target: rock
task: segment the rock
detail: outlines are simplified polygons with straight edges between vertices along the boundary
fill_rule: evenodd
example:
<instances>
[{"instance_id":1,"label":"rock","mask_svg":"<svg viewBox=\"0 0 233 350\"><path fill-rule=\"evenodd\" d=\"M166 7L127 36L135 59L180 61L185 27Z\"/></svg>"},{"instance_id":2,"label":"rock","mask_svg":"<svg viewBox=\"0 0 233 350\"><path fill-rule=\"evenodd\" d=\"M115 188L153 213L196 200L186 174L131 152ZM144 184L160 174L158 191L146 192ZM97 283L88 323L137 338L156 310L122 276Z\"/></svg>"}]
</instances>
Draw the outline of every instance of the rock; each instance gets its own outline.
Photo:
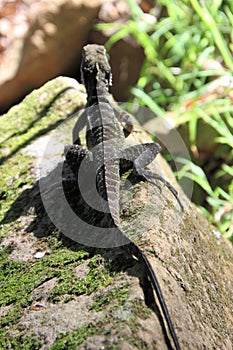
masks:
<instances>
[{"instance_id":1,"label":"rock","mask_svg":"<svg viewBox=\"0 0 233 350\"><path fill-rule=\"evenodd\" d=\"M0 342L3 349L19 349L23 343L26 348L47 349L99 349L104 348L161 350L169 348L169 342L156 299L151 292L150 284L145 278L141 264L117 248L112 250L93 250L67 238L52 224L43 207L37 175L35 155L40 152L38 139L47 136L53 137L57 132L70 139L73 131L66 127L72 119L72 115L84 106L85 100L82 86L67 78L57 78L26 97L24 101L0 118L1 169L0 188L5 190L1 194L0 218L4 218L1 223L0 288ZM173 197L165 187L160 190L141 183L122 190L122 224L135 234L143 234L137 237L137 242L147 255L157 275L181 345L181 349L212 349L231 350L233 341L232 329L233 249L229 241L217 235L198 209L190 203L176 182L165 160L160 156L152 163L152 169L156 169L172 182L179 192L186 211L182 213ZM129 140L130 144L151 141L143 129L136 125L136 131ZM35 141L39 152L29 153ZM46 252L40 259L34 258L36 252ZM25 245L27 252L22 260L17 254L22 254ZM19 231L20 240L15 239ZM21 151L27 147L27 153Z\"/></svg>"},{"instance_id":2,"label":"rock","mask_svg":"<svg viewBox=\"0 0 233 350\"><path fill-rule=\"evenodd\" d=\"M48 80L62 73L69 71L74 62L79 62L82 48L86 42L94 20L96 17L101 4L105 0L94 0L90 1L84 0L46 0L29 4L27 8L25 5L16 16L15 22L11 25L7 22L7 18L0 18L0 32L1 30L1 23L7 25L6 33L4 32L6 41L8 32L13 27L14 33L10 36L11 42L8 44L0 62L0 112L2 112L34 88L38 87Z\"/></svg>"},{"instance_id":3,"label":"rock","mask_svg":"<svg viewBox=\"0 0 233 350\"><path fill-rule=\"evenodd\" d=\"M131 14L128 4L123 0L114 0L110 1L102 0L89 1L85 0L42 0L29 1L19 0L4 4L0 11L0 113L5 111L33 89L40 86L50 79L56 76L67 74L80 78L79 68L82 48L87 42L91 43L104 44L117 30L93 30L93 23L126 23ZM110 51L110 59L114 76L114 84L111 91L118 102L126 101L130 95L130 87L134 86L138 79L145 58L144 50L133 37L128 35L113 45ZM148 12L153 5L151 0L142 0L140 5L144 12Z\"/></svg>"}]
</instances>

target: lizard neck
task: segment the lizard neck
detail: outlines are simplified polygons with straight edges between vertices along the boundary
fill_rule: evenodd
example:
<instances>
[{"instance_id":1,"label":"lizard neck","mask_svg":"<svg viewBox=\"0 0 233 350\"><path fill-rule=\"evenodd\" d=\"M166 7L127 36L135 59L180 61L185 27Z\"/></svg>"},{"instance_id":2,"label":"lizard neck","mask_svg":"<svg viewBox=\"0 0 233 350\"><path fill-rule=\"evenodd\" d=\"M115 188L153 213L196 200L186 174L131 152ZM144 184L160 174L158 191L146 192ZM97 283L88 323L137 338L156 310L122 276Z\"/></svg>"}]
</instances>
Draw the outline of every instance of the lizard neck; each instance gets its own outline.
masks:
<instances>
[{"instance_id":1,"label":"lizard neck","mask_svg":"<svg viewBox=\"0 0 233 350\"><path fill-rule=\"evenodd\" d=\"M95 81L91 83L89 81L86 85L87 97L87 106L92 106L90 105L98 104L101 102L109 103L109 93L108 84L105 80L101 80L95 79Z\"/></svg>"}]
</instances>

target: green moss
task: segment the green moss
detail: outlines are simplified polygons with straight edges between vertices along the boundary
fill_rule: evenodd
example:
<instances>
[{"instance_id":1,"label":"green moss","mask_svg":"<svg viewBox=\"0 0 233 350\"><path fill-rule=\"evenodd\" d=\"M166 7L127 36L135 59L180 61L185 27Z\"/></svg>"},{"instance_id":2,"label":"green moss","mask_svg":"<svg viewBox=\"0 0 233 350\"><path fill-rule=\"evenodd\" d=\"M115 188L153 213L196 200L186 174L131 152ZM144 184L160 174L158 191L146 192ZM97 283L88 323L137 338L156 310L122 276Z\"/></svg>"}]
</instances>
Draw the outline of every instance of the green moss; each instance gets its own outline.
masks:
<instances>
[{"instance_id":1,"label":"green moss","mask_svg":"<svg viewBox=\"0 0 233 350\"><path fill-rule=\"evenodd\" d=\"M103 346L109 349L121 349L121 342L126 342L141 349L146 349L146 343L137 336L140 324L135 316L134 311L140 318L145 319L149 316L150 312L145 311L146 307L142 305L143 301L138 307L138 301L130 300L132 301L126 301L129 293L128 288L123 285L119 288L114 288L102 296L98 297L92 305L91 310L99 312L107 308L108 311L103 313L95 324L87 324L72 332L58 335L55 343L48 350L78 349L79 347L85 340L94 335L102 335L109 334L109 332L113 332L113 334L117 334L117 344L115 344L106 340ZM134 337L128 336L125 332L125 328L126 324L133 331ZM120 312L121 317L119 317L119 303L123 307L122 312Z\"/></svg>"},{"instance_id":2,"label":"green moss","mask_svg":"<svg viewBox=\"0 0 233 350\"><path fill-rule=\"evenodd\" d=\"M28 350L37 350L41 349L42 343L33 337L33 335L21 336L23 335L15 336L14 338L10 338L8 334L5 332L0 332L0 335L1 345L0 349L9 350L13 349Z\"/></svg>"},{"instance_id":3,"label":"green moss","mask_svg":"<svg viewBox=\"0 0 233 350\"><path fill-rule=\"evenodd\" d=\"M21 317L23 309L18 306L10 310L6 315L2 316L1 315L0 324L1 331L0 334L0 344L2 343L1 340L1 336L5 337L4 336L4 327L7 327L8 325L12 325Z\"/></svg>"},{"instance_id":4,"label":"green moss","mask_svg":"<svg viewBox=\"0 0 233 350\"><path fill-rule=\"evenodd\" d=\"M17 306L26 307L31 303L31 294L34 289L46 281L54 277L65 276L67 275L67 265L69 264L68 270L74 269L88 253L84 252L71 252L67 250L57 252L42 259L29 262L15 262L8 259L6 252L2 251L2 257L0 261L0 306L9 305L13 303Z\"/></svg>"},{"instance_id":5,"label":"green moss","mask_svg":"<svg viewBox=\"0 0 233 350\"><path fill-rule=\"evenodd\" d=\"M32 301L32 293L34 289L46 281L54 277L65 276L69 273L65 270L72 270L89 255L87 252L82 251L76 252L72 252L67 249L57 251L52 254L41 259L28 262L17 262L11 261L8 257L8 253L7 249L2 249L0 261L0 306L14 305L13 309L10 309L7 314L1 317L0 326L2 328L15 323L20 318L24 308L30 305ZM58 287L60 283L58 277Z\"/></svg>"},{"instance_id":6,"label":"green moss","mask_svg":"<svg viewBox=\"0 0 233 350\"><path fill-rule=\"evenodd\" d=\"M31 158L26 156L19 153L11 159L4 163L1 167L0 188L2 189L0 193L0 221L2 220L6 212L11 206L17 198L21 192L21 188L26 184L30 186L33 181L32 174L29 173L28 170L32 162ZM5 233L5 229L1 234L0 238Z\"/></svg>"},{"instance_id":7,"label":"green moss","mask_svg":"<svg viewBox=\"0 0 233 350\"><path fill-rule=\"evenodd\" d=\"M99 262L99 257L98 255L91 258L88 264L90 268L88 273L85 278L81 278L75 273L74 269L77 264L77 262L75 266L72 263L68 268L64 269L58 278L56 285L51 292L49 297L50 301L55 302L62 300L67 299L67 295L69 295L68 300L76 295L87 294L91 294L99 288L101 288L109 284L112 278L108 270L103 267Z\"/></svg>"},{"instance_id":8,"label":"green moss","mask_svg":"<svg viewBox=\"0 0 233 350\"><path fill-rule=\"evenodd\" d=\"M75 252L70 251L67 247L55 251L51 254L39 260L33 260L29 262L15 262L8 259L9 249L3 249L0 261L0 306L4 306L9 305L13 307L1 318L0 326L3 332L0 335L0 344L6 344L6 334L3 329L7 330L8 326L12 327L22 315L24 308L28 307L32 302L32 293L35 288L52 278L57 277L57 283L50 294L50 302L55 302L62 299L66 302L70 301L74 295L79 295L84 293L89 294L96 290L109 284L112 279L112 275L103 265L99 255L92 257L89 263L90 270L85 278L79 278L75 271L76 267L89 257L89 253L82 250ZM21 340L20 336L9 338L7 349L15 349L14 345ZM75 343L80 340L79 331L74 333ZM72 349L71 335L66 339ZM25 349L35 349L30 347L30 341ZM57 346L61 346L62 340L59 341Z\"/></svg>"},{"instance_id":9,"label":"green moss","mask_svg":"<svg viewBox=\"0 0 233 350\"><path fill-rule=\"evenodd\" d=\"M50 350L67 350L65 349L73 350L77 350L78 348L88 337L97 333L97 329L96 326L92 326L87 324L72 332L65 334L60 334L57 338L55 342L49 349Z\"/></svg>"},{"instance_id":10,"label":"green moss","mask_svg":"<svg viewBox=\"0 0 233 350\"><path fill-rule=\"evenodd\" d=\"M6 114L1 117L0 124L3 127L4 133L0 135L0 144L2 150L10 147L5 157L9 158L28 143L34 139L57 126L57 123L67 118L67 115L71 114L75 109L78 103L74 103L69 94L65 94L70 88L67 87L67 83L58 78L49 82L38 90L34 90L31 94L26 97L23 102L13 108Z\"/></svg>"},{"instance_id":11,"label":"green moss","mask_svg":"<svg viewBox=\"0 0 233 350\"><path fill-rule=\"evenodd\" d=\"M125 303L126 299L129 294L129 289L125 286L118 286L118 287L111 290L105 294L97 297L95 301L93 303L91 307L91 310L98 311L96 312L101 311L107 307L111 304L112 304L114 300L116 301L117 299L117 306L122 305Z\"/></svg>"}]
</instances>

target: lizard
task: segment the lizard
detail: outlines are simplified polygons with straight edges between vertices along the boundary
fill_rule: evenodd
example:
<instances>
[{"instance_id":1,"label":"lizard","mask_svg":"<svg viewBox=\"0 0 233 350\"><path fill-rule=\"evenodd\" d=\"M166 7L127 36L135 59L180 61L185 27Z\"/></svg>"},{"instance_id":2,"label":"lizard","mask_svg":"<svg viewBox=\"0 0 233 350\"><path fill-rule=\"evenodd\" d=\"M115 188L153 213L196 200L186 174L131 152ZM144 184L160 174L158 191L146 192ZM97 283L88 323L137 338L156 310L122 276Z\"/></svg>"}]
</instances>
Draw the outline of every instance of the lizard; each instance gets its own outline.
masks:
<instances>
[{"instance_id":1,"label":"lizard","mask_svg":"<svg viewBox=\"0 0 233 350\"><path fill-rule=\"evenodd\" d=\"M87 101L85 110L78 120L73 132L73 144L65 146L65 157L68 165L79 180L85 182L85 177L88 172L87 168L94 173L93 186L93 191L96 189L99 201L95 210L107 213L107 220L111 222L107 226L114 229L118 234L117 245L125 245L130 253L144 264L145 271L150 280L155 291L176 349L180 350L179 342L173 325L157 278L151 264L143 251L132 241L128 238L121 225L119 210L119 201L120 177L122 173L131 169L136 175L141 180L150 182L154 184L156 180L161 181L172 193L183 211L183 206L179 199L177 192L171 184L159 175L154 173L146 168L161 150L161 146L157 143L152 143L140 144L126 148L125 145L125 138L133 131L133 123L132 118L117 105L111 102L109 88L111 84L111 68L108 61L105 48L101 45L92 44L87 45L83 48L81 68L81 77L86 89L87 95ZM86 127L86 149L81 143L79 134L84 127ZM84 168L84 176L82 180L79 176L79 171ZM107 239L108 234L104 233ZM81 164L85 164L83 168ZM117 244L112 243L113 246Z\"/></svg>"}]
</instances>

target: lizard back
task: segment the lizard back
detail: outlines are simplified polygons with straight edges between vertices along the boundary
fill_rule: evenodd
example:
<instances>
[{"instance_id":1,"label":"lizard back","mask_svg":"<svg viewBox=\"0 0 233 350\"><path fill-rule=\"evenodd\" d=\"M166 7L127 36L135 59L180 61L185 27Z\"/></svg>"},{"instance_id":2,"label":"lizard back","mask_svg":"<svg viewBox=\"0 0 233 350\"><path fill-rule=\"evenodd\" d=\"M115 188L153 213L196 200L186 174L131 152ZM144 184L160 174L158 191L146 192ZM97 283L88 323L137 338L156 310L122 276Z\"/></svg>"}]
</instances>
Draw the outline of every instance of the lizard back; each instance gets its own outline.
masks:
<instances>
[{"instance_id":1,"label":"lizard back","mask_svg":"<svg viewBox=\"0 0 233 350\"><path fill-rule=\"evenodd\" d=\"M109 91L109 85L111 85L111 69L106 58L106 52L103 46L95 45L87 45L83 51L82 68L81 66L82 78L85 85L87 93L86 116L87 114L87 127L86 136L88 149L93 153L94 164L96 171L96 184L99 195L103 198L102 207L103 211L110 213L116 226L120 228L119 211L119 189L120 185L119 162L120 155L124 148L124 135L121 124L116 117L112 107L109 102L110 98Z\"/></svg>"}]
</instances>

